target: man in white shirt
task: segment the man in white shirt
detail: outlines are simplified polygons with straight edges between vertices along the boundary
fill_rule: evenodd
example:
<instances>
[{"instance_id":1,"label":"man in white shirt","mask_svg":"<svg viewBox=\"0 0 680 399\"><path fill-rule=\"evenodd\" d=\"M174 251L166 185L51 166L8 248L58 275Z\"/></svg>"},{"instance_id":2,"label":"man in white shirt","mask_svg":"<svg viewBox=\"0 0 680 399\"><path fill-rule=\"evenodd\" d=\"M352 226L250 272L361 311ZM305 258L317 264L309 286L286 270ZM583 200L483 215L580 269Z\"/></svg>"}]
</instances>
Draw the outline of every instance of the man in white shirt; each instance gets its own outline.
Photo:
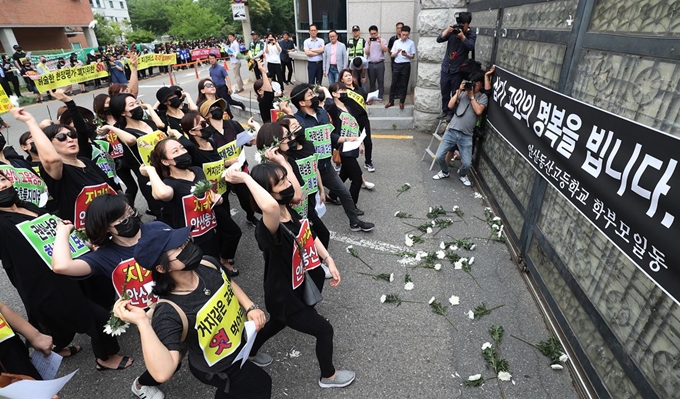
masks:
<instances>
[{"instance_id":1,"label":"man in white shirt","mask_svg":"<svg viewBox=\"0 0 680 399\"><path fill-rule=\"evenodd\" d=\"M347 64L347 51L345 45L338 41L338 33L334 30L330 30L329 35L330 43L326 44L323 59L323 75L328 77L328 81L329 85L338 81L339 73L342 67Z\"/></svg>"},{"instance_id":2,"label":"man in white shirt","mask_svg":"<svg viewBox=\"0 0 680 399\"><path fill-rule=\"evenodd\" d=\"M305 53L308 58L308 80L309 84L322 84L323 74L323 55L325 48L323 39L317 37L318 29L315 24L311 24L309 30L310 38L306 39L303 44Z\"/></svg>"},{"instance_id":3,"label":"man in white shirt","mask_svg":"<svg viewBox=\"0 0 680 399\"><path fill-rule=\"evenodd\" d=\"M411 60L415 58L416 48L414 42L409 39L410 31L410 26L404 25L401 31L401 39L394 42L393 46L391 50L391 54L394 59L394 63L392 81L389 101L384 108L388 108L394 105L394 100L398 97L400 101L399 109L404 109L404 105L411 71Z\"/></svg>"},{"instance_id":4,"label":"man in white shirt","mask_svg":"<svg viewBox=\"0 0 680 399\"><path fill-rule=\"evenodd\" d=\"M240 45L236 38L235 33L230 33L228 36L230 44L229 49L231 50L230 57L230 62L232 66L231 72L235 79L237 87L235 93L239 93L243 91L243 82L240 74L241 62L237 57L240 53Z\"/></svg>"}]
</instances>

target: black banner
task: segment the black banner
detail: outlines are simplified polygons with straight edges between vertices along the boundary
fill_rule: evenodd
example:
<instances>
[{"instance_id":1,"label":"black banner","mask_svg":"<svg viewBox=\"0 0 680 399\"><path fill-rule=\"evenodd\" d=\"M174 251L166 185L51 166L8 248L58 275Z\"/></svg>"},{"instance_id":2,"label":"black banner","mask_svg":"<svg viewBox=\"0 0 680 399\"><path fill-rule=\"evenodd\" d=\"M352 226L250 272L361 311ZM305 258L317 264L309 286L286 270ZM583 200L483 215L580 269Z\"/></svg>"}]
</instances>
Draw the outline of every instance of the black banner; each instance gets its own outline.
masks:
<instances>
[{"instance_id":1,"label":"black banner","mask_svg":"<svg viewBox=\"0 0 680 399\"><path fill-rule=\"evenodd\" d=\"M680 260L680 221L674 224L674 214L680 214L680 178L676 172L677 160L673 157L680 156L680 143L679 139L571 98L534 83L497 67L493 81L493 94L489 102L488 120L499 133L554 187L636 264L642 271L680 305L680 269L673 259Z\"/></svg>"}]
</instances>

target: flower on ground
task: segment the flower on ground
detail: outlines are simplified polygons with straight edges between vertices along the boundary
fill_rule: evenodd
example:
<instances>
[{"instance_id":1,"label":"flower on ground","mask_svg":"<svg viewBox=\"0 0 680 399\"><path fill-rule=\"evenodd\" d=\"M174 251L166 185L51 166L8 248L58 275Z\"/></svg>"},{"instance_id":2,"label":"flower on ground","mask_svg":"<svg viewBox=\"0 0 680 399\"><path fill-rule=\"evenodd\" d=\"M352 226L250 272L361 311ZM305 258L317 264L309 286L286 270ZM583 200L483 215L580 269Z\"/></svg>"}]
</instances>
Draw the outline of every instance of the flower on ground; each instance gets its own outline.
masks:
<instances>
[{"instance_id":1,"label":"flower on ground","mask_svg":"<svg viewBox=\"0 0 680 399\"><path fill-rule=\"evenodd\" d=\"M474 244L470 247L469 251L470 249L471 251L475 249L476 248L476 244Z\"/></svg>"},{"instance_id":2,"label":"flower on ground","mask_svg":"<svg viewBox=\"0 0 680 399\"><path fill-rule=\"evenodd\" d=\"M405 237L405 245L409 247L412 247L413 245L413 241L410 236L410 235L407 234Z\"/></svg>"},{"instance_id":3,"label":"flower on ground","mask_svg":"<svg viewBox=\"0 0 680 399\"><path fill-rule=\"evenodd\" d=\"M384 303L387 297L384 293L380 298L380 302L383 303Z\"/></svg>"},{"instance_id":4,"label":"flower on ground","mask_svg":"<svg viewBox=\"0 0 680 399\"><path fill-rule=\"evenodd\" d=\"M462 262L463 261L459 260L454 263L454 269L462 269Z\"/></svg>"},{"instance_id":5,"label":"flower on ground","mask_svg":"<svg viewBox=\"0 0 680 399\"><path fill-rule=\"evenodd\" d=\"M415 285L411 282L406 282L408 283L405 283L404 289L408 291L413 290L414 286Z\"/></svg>"},{"instance_id":6,"label":"flower on ground","mask_svg":"<svg viewBox=\"0 0 680 399\"><path fill-rule=\"evenodd\" d=\"M559 361L563 363L564 363L570 358L567 355L563 353L559 358Z\"/></svg>"},{"instance_id":7,"label":"flower on ground","mask_svg":"<svg viewBox=\"0 0 680 399\"><path fill-rule=\"evenodd\" d=\"M457 251L458 249L458 247L454 245L452 246L451 246L448 248L452 251Z\"/></svg>"},{"instance_id":8,"label":"flower on ground","mask_svg":"<svg viewBox=\"0 0 680 399\"><path fill-rule=\"evenodd\" d=\"M492 219L494 221L500 221L501 219L501 218L497 216Z\"/></svg>"},{"instance_id":9,"label":"flower on ground","mask_svg":"<svg viewBox=\"0 0 680 399\"><path fill-rule=\"evenodd\" d=\"M430 227L429 226L426 230L427 235L428 234L431 234L433 231L434 230Z\"/></svg>"},{"instance_id":10,"label":"flower on ground","mask_svg":"<svg viewBox=\"0 0 680 399\"><path fill-rule=\"evenodd\" d=\"M444 251L441 250L436 252L436 255L438 259L444 259L446 255Z\"/></svg>"},{"instance_id":11,"label":"flower on ground","mask_svg":"<svg viewBox=\"0 0 680 399\"><path fill-rule=\"evenodd\" d=\"M445 250L446 248L446 244L443 242L441 242L440 245L440 249Z\"/></svg>"},{"instance_id":12,"label":"flower on ground","mask_svg":"<svg viewBox=\"0 0 680 399\"><path fill-rule=\"evenodd\" d=\"M504 371L500 371L497 376L498 379L502 381L510 381L512 377L512 375L508 372Z\"/></svg>"},{"instance_id":13,"label":"flower on ground","mask_svg":"<svg viewBox=\"0 0 680 399\"><path fill-rule=\"evenodd\" d=\"M475 381L480 379L481 378L481 374L475 374L477 375L473 375L469 376L468 381Z\"/></svg>"},{"instance_id":14,"label":"flower on ground","mask_svg":"<svg viewBox=\"0 0 680 399\"><path fill-rule=\"evenodd\" d=\"M458 207L457 205L453 207L453 210L454 212L458 210L459 209L459 205Z\"/></svg>"},{"instance_id":15,"label":"flower on ground","mask_svg":"<svg viewBox=\"0 0 680 399\"><path fill-rule=\"evenodd\" d=\"M474 319L475 318L474 316L474 312L471 310L469 310L467 314L470 319Z\"/></svg>"},{"instance_id":16,"label":"flower on ground","mask_svg":"<svg viewBox=\"0 0 680 399\"><path fill-rule=\"evenodd\" d=\"M393 282L394 280L394 273L391 273L390 275L389 282Z\"/></svg>"},{"instance_id":17,"label":"flower on ground","mask_svg":"<svg viewBox=\"0 0 680 399\"><path fill-rule=\"evenodd\" d=\"M474 197L477 199L483 198L483 197L479 192L475 192Z\"/></svg>"},{"instance_id":18,"label":"flower on ground","mask_svg":"<svg viewBox=\"0 0 680 399\"><path fill-rule=\"evenodd\" d=\"M456 306L454 305L459 305L459 302L460 298L458 296L452 295L449 299L450 304Z\"/></svg>"},{"instance_id":19,"label":"flower on ground","mask_svg":"<svg viewBox=\"0 0 680 399\"><path fill-rule=\"evenodd\" d=\"M439 264L435 264L434 266L434 270L439 271L440 271L442 266L440 265L442 264L437 263Z\"/></svg>"},{"instance_id":20,"label":"flower on ground","mask_svg":"<svg viewBox=\"0 0 680 399\"><path fill-rule=\"evenodd\" d=\"M551 367L554 370L562 370L564 367L562 365L556 364L552 364Z\"/></svg>"},{"instance_id":21,"label":"flower on ground","mask_svg":"<svg viewBox=\"0 0 680 399\"><path fill-rule=\"evenodd\" d=\"M432 304L435 300L435 299L434 295L428 302L428 304Z\"/></svg>"},{"instance_id":22,"label":"flower on ground","mask_svg":"<svg viewBox=\"0 0 680 399\"><path fill-rule=\"evenodd\" d=\"M485 342L482 346L482 348L481 346L482 351L488 348L491 348L492 346L492 344L488 342Z\"/></svg>"},{"instance_id":23,"label":"flower on ground","mask_svg":"<svg viewBox=\"0 0 680 399\"><path fill-rule=\"evenodd\" d=\"M475 258L473 257L471 257L468 262L469 265L472 265L474 262Z\"/></svg>"}]
</instances>

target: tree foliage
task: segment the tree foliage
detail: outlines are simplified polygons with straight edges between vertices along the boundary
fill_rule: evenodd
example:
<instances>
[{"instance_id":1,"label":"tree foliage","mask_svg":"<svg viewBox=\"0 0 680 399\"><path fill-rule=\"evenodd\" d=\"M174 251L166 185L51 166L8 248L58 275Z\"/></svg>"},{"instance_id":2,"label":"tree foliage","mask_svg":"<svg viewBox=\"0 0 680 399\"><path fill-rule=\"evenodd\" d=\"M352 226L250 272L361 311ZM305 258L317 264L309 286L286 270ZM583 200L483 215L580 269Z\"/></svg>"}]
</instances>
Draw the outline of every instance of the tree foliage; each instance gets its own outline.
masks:
<instances>
[{"instance_id":1,"label":"tree foliage","mask_svg":"<svg viewBox=\"0 0 680 399\"><path fill-rule=\"evenodd\" d=\"M138 29L130 33L126 34L126 40L129 44L131 42L140 43L150 43L155 40L155 36L153 32L143 29Z\"/></svg>"},{"instance_id":2,"label":"tree foliage","mask_svg":"<svg viewBox=\"0 0 680 399\"><path fill-rule=\"evenodd\" d=\"M189 40L203 39L213 36L219 36L223 23L222 18L211 11L210 9L190 0L174 0L170 5L170 20L171 24L168 33L176 39Z\"/></svg>"},{"instance_id":3,"label":"tree foliage","mask_svg":"<svg viewBox=\"0 0 680 399\"><path fill-rule=\"evenodd\" d=\"M158 36L166 34L170 28L171 23L170 18L170 9L171 3L165 0L128 0L128 9L133 29L142 29L147 30Z\"/></svg>"},{"instance_id":4,"label":"tree foliage","mask_svg":"<svg viewBox=\"0 0 680 399\"><path fill-rule=\"evenodd\" d=\"M101 45L115 44L116 40L120 40L123 32L119 24L108 20L104 17L96 13L94 16L97 23L94 29L94 32L97 39L98 44Z\"/></svg>"}]
</instances>

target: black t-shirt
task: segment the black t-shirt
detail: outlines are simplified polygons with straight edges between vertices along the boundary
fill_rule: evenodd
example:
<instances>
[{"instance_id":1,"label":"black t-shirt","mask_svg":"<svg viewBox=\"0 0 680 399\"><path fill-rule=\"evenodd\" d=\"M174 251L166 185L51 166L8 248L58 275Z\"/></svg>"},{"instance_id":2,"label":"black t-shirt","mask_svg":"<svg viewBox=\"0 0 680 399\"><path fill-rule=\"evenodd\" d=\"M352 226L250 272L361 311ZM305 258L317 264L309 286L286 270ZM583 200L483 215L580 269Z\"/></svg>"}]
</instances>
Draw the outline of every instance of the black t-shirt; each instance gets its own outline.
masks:
<instances>
[{"instance_id":1,"label":"black t-shirt","mask_svg":"<svg viewBox=\"0 0 680 399\"><path fill-rule=\"evenodd\" d=\"M273 91L265 91L262 97L258 98L258 102L261 116L263 123L267 123L271 122L271 117L270 110L274 108L273 103L275 97Z\"/></svg>"},{"instance_id":2,"label":"black t-shirt","mask_svg":"<svg viewBox=\"0 0 680 399\"><path fill-rule=\"evenodd\" d=\"M236 350L228 357L209 367L205 360L204 355L199 343L198 332L195 328L197 314L211 297L205 295L204 288L215 294L223 284L223 277L219 271L202 265L195 270L200 278L199 284L196 290L186 295L171 294L161 297L175 303L183 310L186 315L188 323L187 336L184 342L188 348L189 361L192 366L203 372L221 372L231 367L234 359L239 353L246 338L244 333ZM172 305L165 303L159 303L154 311L151 324L159 339L169 351L180 351L182 343L181 338L183 326L180 316ZM237 362L236 367L241 363Z\"/></svg>"},{"instance_id":3,"label":"black t-shirt","mask_svg":"<svg viewBox=\"0 0 680 399\"><path fill-rule=\"evenodd\" d=\"M272 318L285 321L287 316L302 310L307 306L303 301L303 284L294 289L291 282L293 281L292 262L294 239L280 228L273 236L261 220L256 227L255 234L259 249L263 252L265 265L264 278L264 292L266 309ZM321 266L308 271L309 275L320 290L323 288L325 274ZM283 224L294 234L298 234L300 230L300 217L294 210L289 209L292 220Z\"/></svg>"},{"instance_id":4,"label":"black t-shirt","mask_svg":"<svg viewBox=\"0 0 680 399\"><path fill-rule=\"evenodd\" d=\"M237 139L237 136L241 133L245 131L242 125L236 121L229 119L231 120L223 120L223 134L218 131L210 126L209 127L213 132L213 139L218 148L219 148Z\"/></svg>"},{"instance_id":5,"label":"black t-shirt","mask_svg":"<svg viewBox=\"0 0 680 399\"><path fill-rule=\"evenodd\" d=\"M106 193L108 189L115 192L116 188L119 187L115 182L111 181L101 169L89 159L82 157L77 158L86 166L82 168L73 165L63 164L62 169L62 176L60 180L53 179L47 172L42 164L39 167L39 172L47 187L50 194L55 200L57 204L57 212L59 217L64 220L72 221L77 228L84 227L84 212L93 197ZM85 187L91 195L84 191ZM77 209L80 214L75 214ZM81 202L77 201L80 196Z\"/></svg>"}]
</instances>

